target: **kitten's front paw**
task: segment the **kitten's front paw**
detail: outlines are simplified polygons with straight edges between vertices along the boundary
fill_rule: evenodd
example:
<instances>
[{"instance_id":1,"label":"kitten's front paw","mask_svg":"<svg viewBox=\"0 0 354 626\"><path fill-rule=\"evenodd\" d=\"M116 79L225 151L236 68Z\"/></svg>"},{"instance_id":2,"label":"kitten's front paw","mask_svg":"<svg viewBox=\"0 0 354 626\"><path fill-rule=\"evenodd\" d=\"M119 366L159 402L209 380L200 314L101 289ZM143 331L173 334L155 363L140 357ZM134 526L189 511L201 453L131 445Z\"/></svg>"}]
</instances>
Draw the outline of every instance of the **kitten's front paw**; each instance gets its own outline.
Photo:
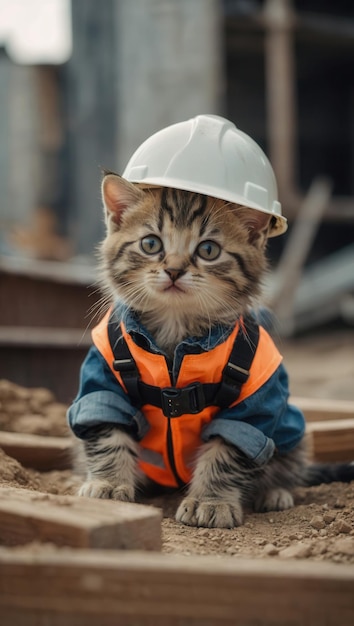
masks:
<instances>
[{"instance_id":1,"label":"kitten's front paw","mask_svg":"<svg viewBox=\"0 0 354 626\"><path fill-rule=\"evenodd\" d=\"M134 502L135 498L135 490L133 486L127 485L120 485L118 486L113 488L112 491L111 498L118 501L130 502Z\"/></svg>"},{"instance_id":2,"label":"kitten's front paw","mask_svg":"<svg viewBox=\"0 0 354 626\"><path fill-rule=\"evenodd\" d=\"M292 494L287 490L283 488L275 488L268 491L257 499L255 503L254 507L257 512L261 512L276 511L286 510L294 506L294 500Z\"/></svg>"},{"instance_id":3,"label":"kitten's front paw","mask_svg":"<svg viewBox=\"0 0 354 626\"><path fill-rule=\"evenodd\" d=\"M88 480L81 486L79 490L78 495L84 497L107 499L111 498L112 486L108 481L98 479Z\"/></svg>"},{"instance_id":4,"label":"kitten's front paw","mask_svg":"<svg viewBox=\"0 0 354 626\"><path fill-rule=\"evenodd\" d=\"M176 520L190 526L198 526L212 528L231 528L242 525L243 521L243 513L241 505L237 502L233 503L226 503L216 499L206 499L199 501L195 498L187 497L182 502L178 508L176 515Z\"/></svg>"},{"instance_id":5,"label":"kitten's front paw","mask_svg":"<svg viewBox=\"0 0 354 626\"><path fill-rule=\"evenodd\" d=\"M98 479L86 481L81 487L78 493L79 496L89 497L93 498L110 499L116 500L118 501L133 502L135 498L135 492L134 487L127 485L114 486L106 480Z\"/></svg>"},{"instance_id":6,"label":"kitten's front paw","mask_svg":"<svg viewBox=\"0 0 354 626\"><path fill-rule=\"evenodd\" d=\"M197 507L199 503L196 499L187 497L182 501L177 510L176 515L176 520L187 525L194 526L198 526L196 514Z\"/></svg>"}]
</instances>

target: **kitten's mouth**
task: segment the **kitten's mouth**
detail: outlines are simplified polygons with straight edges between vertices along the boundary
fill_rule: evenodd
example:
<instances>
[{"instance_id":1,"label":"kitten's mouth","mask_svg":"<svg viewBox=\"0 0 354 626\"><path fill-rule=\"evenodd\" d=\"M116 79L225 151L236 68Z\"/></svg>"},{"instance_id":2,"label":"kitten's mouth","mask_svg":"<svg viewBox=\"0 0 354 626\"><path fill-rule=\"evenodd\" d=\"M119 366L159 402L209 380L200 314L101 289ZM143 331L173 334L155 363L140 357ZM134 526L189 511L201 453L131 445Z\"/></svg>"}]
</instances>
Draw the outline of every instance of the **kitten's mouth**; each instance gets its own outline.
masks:
<instances>
[{"instance_id":1,"label":"kitten's mouth","mask_svg":"<svg viewBox=\"0 0 354 626\"><path fill-rule=\"evenodd\" d=\"M185 293L185 291L177 285L174 283L171 284L162 291L166 292L175 293L173 292Z\"/></svg>"}]
</instances>

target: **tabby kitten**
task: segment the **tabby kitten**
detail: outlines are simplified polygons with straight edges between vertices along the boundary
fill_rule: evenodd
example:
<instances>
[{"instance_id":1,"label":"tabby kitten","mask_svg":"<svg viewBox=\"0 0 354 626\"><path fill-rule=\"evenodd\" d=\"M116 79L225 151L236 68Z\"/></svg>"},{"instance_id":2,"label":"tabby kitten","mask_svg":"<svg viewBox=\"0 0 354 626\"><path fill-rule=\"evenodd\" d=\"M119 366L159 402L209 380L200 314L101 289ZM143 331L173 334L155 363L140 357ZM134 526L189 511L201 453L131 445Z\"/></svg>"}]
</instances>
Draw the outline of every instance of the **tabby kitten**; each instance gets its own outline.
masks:
<instances>
[{"instance_id":1,"label":"tabby kitten","mask_svg":"<svg viewBox=\"0 0 354 626\"><path fill-rule=\"evenodd\" d=\"M107 234L100 251L104 290L110 300L119 299L139 319L172 366L176 346L186 338L211 336L214 328L234 326L237 320L256 304L266 266L265 248L272 217L266 214L202 195L169 188L142 188L113 174L107 174L102 182L103 200L106 214ZM200 446L195 457L192 478L176 514L176 520L189 525L211 527L233 527L242 524L244 504L252 504L257 511L282 510L293 506L293 497L290 491L295 485L334 479L330 471L325 475L318 470L309 470L306 465L304 452L301 444L286 454L274 454L267 463L257 464L242 451L219 436L215 436ZM146 480L139 466L140 447L127 428L104 424L91 429L84 441L87 477L80 490L82 496L133 501Z\"/></svg>"}]
</instances>

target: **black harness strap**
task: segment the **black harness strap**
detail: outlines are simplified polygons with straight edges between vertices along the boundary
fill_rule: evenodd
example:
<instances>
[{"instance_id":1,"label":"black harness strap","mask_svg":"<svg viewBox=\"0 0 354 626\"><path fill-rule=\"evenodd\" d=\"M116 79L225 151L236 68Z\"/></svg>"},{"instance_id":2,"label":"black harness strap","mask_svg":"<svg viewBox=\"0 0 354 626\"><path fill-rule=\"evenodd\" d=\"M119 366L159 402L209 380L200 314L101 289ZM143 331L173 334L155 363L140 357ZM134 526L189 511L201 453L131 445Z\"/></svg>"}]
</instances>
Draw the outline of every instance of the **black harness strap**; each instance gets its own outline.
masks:
<instances>
[{"instance_id":1,"label":"black harness strap","mask_svg":"<svg viewBox=\"0 0 354 626\"><path fill-rule=\"evenodd\" d=\"M114 311L108 323L108 335L111 347L114 355L113 368L114 370L119 372L129 395L135 406L139 407L143 404L141 402L140 385L140 373L132 356L128 346L122 334L120 324L114 320Z\"/></svg>"},{"instance_id":2,"label":"black harness strap","mask_svg":"<svg viewBox=\"0 0 354 626\"><path fill-rule=\"evenodd\" d=\"M218 406L222 408L227 408L237 400L240 394L242 386L249 378L249 371L259 342L259 327L250 316L245 318L237 335L228 362L223 371L221 383L204 383L196 382L182 388L170 387L161 388L157 386L149 385L140 380L140 375L134 359L124 338L119 324L114 319L113 313L108 325L108 335L114 356L113 369L119 372L128 394L134 405L140 407L148 403L161 409L166 417L171 418L179 417L184 414L197 414L208 406Z\"/></svg>"},{"instance_id":3,"label":"black harness strap","mask_svg":"<svg viewBox=\"0 0 354 626\"><path fill-rule=\"evenodd\" d=\"M240 328L235 340L228 362L223 371L220 387L216 395L214 404L223 408L227 408L237 400L241 392L242 385L248 380L253 359L256 352L259 340L259 326L251 316L246 316L240 324Z\"/></svg>"}]
</instances>

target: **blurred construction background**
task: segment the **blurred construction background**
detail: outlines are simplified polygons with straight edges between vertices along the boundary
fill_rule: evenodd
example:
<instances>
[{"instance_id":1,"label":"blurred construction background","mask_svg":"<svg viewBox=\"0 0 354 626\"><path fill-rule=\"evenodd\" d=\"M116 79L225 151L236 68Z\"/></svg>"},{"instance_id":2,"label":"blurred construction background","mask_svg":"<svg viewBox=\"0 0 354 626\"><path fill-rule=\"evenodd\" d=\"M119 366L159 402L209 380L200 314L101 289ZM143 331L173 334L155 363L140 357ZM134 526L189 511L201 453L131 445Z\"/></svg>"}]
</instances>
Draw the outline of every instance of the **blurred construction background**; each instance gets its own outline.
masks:
<instances>
[{"instance_id":1,"label":"blurred construction background","mask_svg":"<svg viewBox=\"0 0 354 626\"><path fill-rule=\"evenodd\" d=\"M354 2L348 0L103 0L0 0L0 117L0 376L25 385L40 385L52 388L62 400L69 401L75 392L80 362L91 340L87 328L92 324L97 300L95 248L104 233L99 189L102 168L121 172L134 149L156 129L201 113L222 114L253 137L269 156L277 176L280 198L290 225L287 235L270 242L271 272L265 288L265 301L276 312L276 332L285 354L292 358L295 390L316 396L354 398ZM311 373L304 373L304 363L308 363Z\"/></svg>"}]
</instances>

